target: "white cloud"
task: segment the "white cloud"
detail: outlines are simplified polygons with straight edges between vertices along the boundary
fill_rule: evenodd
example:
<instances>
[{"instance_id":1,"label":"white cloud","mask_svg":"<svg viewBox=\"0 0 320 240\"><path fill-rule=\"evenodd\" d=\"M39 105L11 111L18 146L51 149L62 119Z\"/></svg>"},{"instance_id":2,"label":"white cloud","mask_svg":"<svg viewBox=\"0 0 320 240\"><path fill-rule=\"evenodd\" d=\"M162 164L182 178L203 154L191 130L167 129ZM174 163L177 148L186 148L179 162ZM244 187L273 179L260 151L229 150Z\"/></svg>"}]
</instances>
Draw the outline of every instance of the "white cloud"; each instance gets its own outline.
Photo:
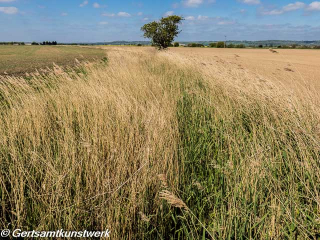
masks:
<instances>
[{"instance_id":1,"label":"white cloud","mask_svg":"<svg viewBox=\"0 0 320 240\"><path fill-rule=\"evenodd\" d=\"M186 19L185 20L191 21L195 20L195 17L193 16L188 16L184 18Z\"/></svg>"},{"instance_id":2,"label":"white cloud","mask_svg":"<svg viewBox=\"0 0 320 240\"><path fill-rule=\"evenodd\" d=\"M264 15L280 15L284 13L284 12L285 11L281 10L273 9L275 10L266 11L262 11L261 14Z\"/></svg>"},{"instance_id":3,"label":"white cloud","mask_svg":"<svg viewBox=\"0 0 320 240\"><path fill-rule=\"evenodd\" d=\"M60 16L67 16L69 14L64 12L60 14L62 15Z\"/></svg>"},{"instance_id":4,"label":"white cloud","mask_svg":"<svg viewBox=\"0 0 320 240\"><path fill-rule=\"evenodd\" d=\"M126 12L119 12L117 15L117 16L122 17L129 17L132 15Z\"/></svg>"},{"instance_id":5,"label":"white cloud","mask_svg":"<svg viewBox=\"0 0 320 240\"><path fill-rule=\"evenodd\" d=\"M146 17L146 18L143 19L143 21L148 21L150 19Z\"/></svg>"},{"instance_id":6,"label":"white cloud","mask_svg":"<svg viewBox=\"0 0 320 240\"><path fill-rule=\"evenodd\" d=\"M116 15L113 13L103 13L102 16L110 17L114 17Z\"/></svg>"},{"instance_id":7,"label":"white cloud","mask_svg":"<svg viewBox=\"0 0 320 240\"><path fill-rule=\"evenodd\" d=\"M141 16L143 15L143 12L140 12L136 15Z\"/></svg>"},{"instance_id":8,"label":"white cloud","mask_svg":"<svg viewBox=\"0 0 320 240\"><path fill-rule=\"evenodd\" d=\"M208 16L204 16L200 15L196 18L199 20L206 20L210 18Z\"/></svg>"},{"instance_id":9,"label":"white cloud","mask_svg":"<svg viewBox=\"0 0 320 240\"><path fill-rule=\"evenodd\" d=\"M88 1L84 1L83 3L78 6L82 7L86 6L89 2Z\"/></svg>"},{"instance_id":10,"label":"white cloud","mask_svg":"<svg viewBox=\"0 0 320 240\"><path fill-rule=\"evenodd\" d=\"M202 4L203 4L204 1L202 0L185 0L187 1L183 1L184 5L187 7L198 7Z\"/></svg>"},{"instance_id":11,"label":"white cloud","mask_svg":"<svg viewBox=\"0 0 320 240\"><path fill-rule=\"evenodd\" d=\"M100 25L107 25L109 23L105 21L102 22L99 22Z\"/></svg>"},{"instance_id":12,"label":"white cloud","mask_svg":"<svg viewBox=\"0 0 320 240\"><path fill-rule=\"evenodd\" d=\"M318 1L314 2L311 3L311 5L310 3L306 9L308 11L320 11L320 2L316 2Z\"/></svg>"},{"instance_id":13,"label":"white cloud","mask_svg":"<svg viewBox=\"0 0 320 240\"><path fill-rule=\"evenodd\" d=\"M245 4L253 5L257 5L261 3L260 0L237 0Z\"/></svg>"},{"instance_id":14,"label":"white cloud","mask_svg":"<svg viewBox=\"0 0 320 240\"><path fill-rule=\"evenodd\" d=\"M174 11L167 11L164 15L165 17L172 16L174 13Z\"/></svg>"},{"instance_id":15,"label":"white cloud","mask_svg":"<svg viewBox=\"0 0 320 240\"><path fill-rule=\"evenodd\" d=\"M179 7L179 3L174 3L171 5L173 6L171 7L175 9Z\"/></svg>"},{"instance_id":16,"label":"white cloud","mask_svg":"<svg viewBox=\"0 0 320 240\"><path fill-rule=\"evenodd\" d=\"M172 6L173 8L177 8L181 6L187 7L190 8L196 8L203 4L212 4L216 2L216 0L182 0L180 4L178 3L173 3Z\"/></svg>"},{"instance_id":17,"label":"white cloud","mask_svg":"<svg viewBox=\"0 0 320 240\"><path fill-rule=\"evenodd\" d=\"M231 25L235 24L235 21L222 21L218 22L218 25Z\"/></svg>"},{"instance_id":18,"label":"white cloud","mask_svg":"<svg viewBox=\"0 0 320 240\"><path fill-rule=\"evenodd\" d=\"M301 2L294 2L296 3L292 3L285 6L280 9L275 9L267 11L261 11L262 15L279 15L283 14L287 12L295 11L301 9L306 9L307 5L305 3ZM320 1L319 3L319 10L320 8ZM311 4L310 4L308 8L307 9L309 8Z\"/></svg>"},{"instance_id":19,"label":"white cloud","mask_svg":"<svg viewBox=\"0 0 320 240\"><path fill-rule=\"evenodd\" d=\"M100 8L102 6L98 3L94 3L93 6L95 8Z\"/></svg>"},{"instance_id":20,"label":"white cloud","mask_svg":"<svg viewBox=\"0 0 320 240\"><path fill-rule=\"evenodd\" d=\"M19 8L13 7L0 7L0 12L7 14L17 14L19 10L17 9Z\"/></svg>"},{"instance_id":21,"label":"white cloud","mask_svg":"<svg viewBox=\"0 0 320 240\"><path fill-rule=\"evenodd\" d=\"M283 7L283 11L287 12L289 11L293 11L304 8L306 5L305 3L301 2L295 2L297 3L292 3L287 5Z\"/></svg>"}]
</instances>

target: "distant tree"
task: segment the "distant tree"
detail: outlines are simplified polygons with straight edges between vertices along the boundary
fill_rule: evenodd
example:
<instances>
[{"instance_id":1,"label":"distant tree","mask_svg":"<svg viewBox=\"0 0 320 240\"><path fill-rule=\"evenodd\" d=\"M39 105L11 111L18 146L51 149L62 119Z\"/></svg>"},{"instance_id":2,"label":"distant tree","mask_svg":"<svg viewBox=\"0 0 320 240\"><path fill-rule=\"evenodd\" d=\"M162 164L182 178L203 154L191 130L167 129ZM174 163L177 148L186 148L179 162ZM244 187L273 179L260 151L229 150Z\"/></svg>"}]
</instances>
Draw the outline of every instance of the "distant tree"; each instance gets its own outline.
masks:
<instances>
[{"instance_id":1,"label":"distant tree","mask_svg":"<svg viewBox=\"0 0 320 240\"><path fill-rule=\"evenodd\" d=\"M139 43L138 45L137 43L137 46L141 46L143 45Z\"/></svg>"},{"instance_id":2,"label":"distant tree","mask_svg":"<svg viewBox=\"0 0 320 240\"><path fill-rule=\"evenodd\" d=\"M179 47L180 46L179 42L175 42L174 45L174 47Z\"/></svg>"},{"instance_id":3,"label":"distant tree","mask_svg":"<svg viewBox=\"0 0 320 240\"><path fill-rule=\"evenodd\" d=\"M186 46L191 47L204 47L204 45L203 44L195 43L190 43Z\"/></svg>"},{"instance_id":4,"label":"distant tree","mask_svg":"<svg viewBox=\"0 0 320 240\"><path fill-rule=\"evenodd\" d=\"M245 48L245 45L243 44L238 44L240 45L236 45L236 48Z\"/></svg>"},{"instance_id":5,"label":"distant tree","mask_svg":"<svg viewBox=\"0 0 320 240\"><path fill-rule=\"evenodd\" d=\"M218 47L217 46L217 43L209 43L209 47L214 48Z\"/></svg>"},{"instance_id":6,"label":"distant tree","mask_svg":"<svg viewBox=\"0 0 320 240\"><path fill-rule=\"evenodd\" d=\"M144 33L144 37L147 38L151 39L152 43L152 45L156 46L159 49L165 49L169 47L172 43L177 35L181 32L179 29L179 25L182 22L183 18L179 16L174 15L163 18L161 18L160 21L154 21L150 23L144 25L141 29Z\"/></svg>"},{"instance_id":7,"label":"distant tree","mask_svg":"<svg viewBox=\"0 0 320 240\"><path fill-rule=\"evenodd\" d=\"M31 45L38 45L40 44L36 42L32 42Z\"/></svg>"},{"instance_id":8,"label":"distant tree","mask_svg":"<svg viewBox=\"0 0 320 240\"><path fill-rule=\"evenodd\" d=\"M40 44L42 45L57 45L58 44L57 41L53 41L51 42L49 41L45 41Z\"/></svg>"},{"instance_id":9,"label":"distant tree","mask_svg":"<svg viewBox=\"0 0 320 240\"><path fill-rule=\"evenodd\" d=\"M263 48L263 45L259 45L259 48Z\"/></svg>"},{"instance_id":10,"label":"distant tree","mask_svg":"<svg viewBox=\"0 0 320 240\"><path fill-rule=\"evenodd\" d=\"M235 46L235 45L231 43L232 44L228 44L227 47L230 48L234 48Z\"/></svg>"},{"instance_id":11,"label":"distant tree","mask_svg":"<svg viewBox=\"0 0 320 240\"><path fill-rule=\"evenodd\" d=\"M225 47L225 43L221 41L217 43L217 48L224 48Z\"/></svg>"}]
</instances>

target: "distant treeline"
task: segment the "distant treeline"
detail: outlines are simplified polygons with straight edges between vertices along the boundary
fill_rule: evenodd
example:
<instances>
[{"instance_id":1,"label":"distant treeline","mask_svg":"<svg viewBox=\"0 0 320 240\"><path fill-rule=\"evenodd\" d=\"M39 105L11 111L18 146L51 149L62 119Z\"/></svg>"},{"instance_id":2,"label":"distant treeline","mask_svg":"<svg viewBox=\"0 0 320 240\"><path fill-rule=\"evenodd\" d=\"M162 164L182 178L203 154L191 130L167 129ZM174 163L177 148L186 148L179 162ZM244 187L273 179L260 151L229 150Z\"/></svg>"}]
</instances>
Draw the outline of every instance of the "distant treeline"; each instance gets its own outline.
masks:
<instances>
[{"instance_id":1,"label":"distant treeline","mask_svg":"<svg viewBox=\"0 0 320 240\"><path fill-rule=\"evenodd\" d=\"M32 42L31 45L58 45L57 41L46 41L42 42L39 43L37 42ZM0 42L0 45L26 45L25 42Z\"/></svg>"},{"instance_id":2,"label":"distant treeline","mask_svg":"<svg viewBox=\"0 0 320 240\"><path fill-rule=\"evenodd\" d=\"M220 41L221 42L211 42L205 45L206 44L199 43L195 43L181 44L177 42L176 42L171 46L176 47L182 46L187 47L201 47L220 48L268 48L273 48L292 49L320 49L320 45L300 45L296 44L288 45L275 45L271 44L261 45L263 44L258 45L254 45L248 46L244 44L237 44Z\"/></svg>"},{"instance_id":3,"label":"distant treeline","mask_svg":"<svg viewBox=\"0 0 320 240\"><path fill-rule=\"evenodd\" d=\"M221 42L212 42L207 45L206 45L199 43L195 43L181 44L177 42L174 43L173 46L176 47L182 46L187 47L202 47L219 48L243 48L247 47L243 44L228 44L224 42L220 41Z\"/></svg>"},{"instance_id":4,"label":"distant treeline","mask_svg":"<svg viewBox=\"0 0 320 240\"><path fill-rule=\"evenodd\" d=\"M277 44L267 42L266 44L259 44L253 45L251 41L249 45L244 43L234 42L227 42L219 41L217 42L187 42L189 43L183 42L176 42L171 45L171 47L181 47L179 46L188 47L199 47L222 48L271 48L294 49L320 49L320 44L308 45L303 45L295 43L285 42L289 44ZM57 41L45 41L41 42L32 42L31 45L60 45L58 44L66 45L112 45L116 43L120 45L137 46L151 46L146 42L123 42L101 43L57 43ZM27 45L23 42L0 42L0 45ZM261 43L260 41L255 43ZM280 43L283 41L278 41Z\"/></svg>"},{"instance_id":5,"label":"distant treeline","mask_svg":"<svg viewBox=\"0 0 320 240\"><path fill-rule=\"evenodd\" d=\"M262 48L274 48L291 49L320 49L320 45L298 45L294 44L292 45L279 45L277 46L269 45L270 46L266 45L267 46L260 45L257 47Z\"/></svg>"},{"instance_id":6,"label":"distant treeline","mask_svg":"<svg viewBox=\"0 0 320 240\"><path fill-rule=\"evenodd\" d=\"M25 43L23 42L0 42L0 45L25 45Z\"/></svg>"},{"instance_id":7,"label":"distant treeline","mask_svg":"<svg viewBox=\"0 0 320 240\"><path fill-rule=\"evenodd\" d=\"M40 43L34 42L32 42L31 45L58 45L57 41L51 41L53 42L48 41L44 41Z\"/></svg>"}]
</instances>

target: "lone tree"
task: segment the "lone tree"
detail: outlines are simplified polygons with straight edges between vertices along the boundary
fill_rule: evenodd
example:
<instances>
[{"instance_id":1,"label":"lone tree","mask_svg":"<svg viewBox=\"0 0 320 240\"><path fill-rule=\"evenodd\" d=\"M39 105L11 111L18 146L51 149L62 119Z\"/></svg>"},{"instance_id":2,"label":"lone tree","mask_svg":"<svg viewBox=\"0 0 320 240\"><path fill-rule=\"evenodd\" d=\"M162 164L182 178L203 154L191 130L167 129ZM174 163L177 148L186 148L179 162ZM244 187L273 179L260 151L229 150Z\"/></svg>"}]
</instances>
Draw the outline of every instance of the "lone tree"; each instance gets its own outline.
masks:
<instances>
[{"instance_id":1,"label":"lone tree","mask_svg":"<svg viewBox=\"0 0 320 240\"><path fill-rule=\"evenodd\" d=\"M144 33L144 37L147 38L151 39L153 45L157 47L159 49L165 49L172 45L172 43L177 35L181 32L179 29L179 25L182 22L183 18L179 16L174 15L163 18L161 18L160 21L154 21L150 23L144 25L141 29Z\"/></svg>"}]
</instances>

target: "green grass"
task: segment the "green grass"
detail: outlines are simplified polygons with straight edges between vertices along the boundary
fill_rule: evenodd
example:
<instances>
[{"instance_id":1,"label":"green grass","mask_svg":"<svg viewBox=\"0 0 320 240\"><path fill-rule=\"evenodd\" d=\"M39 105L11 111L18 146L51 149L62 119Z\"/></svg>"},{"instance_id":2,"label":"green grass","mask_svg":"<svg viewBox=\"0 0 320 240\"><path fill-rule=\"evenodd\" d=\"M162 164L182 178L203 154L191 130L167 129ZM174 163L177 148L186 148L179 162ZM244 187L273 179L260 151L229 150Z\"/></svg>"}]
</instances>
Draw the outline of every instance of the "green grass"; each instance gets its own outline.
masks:
<instances>
[{"instance_id":1,"label":"green grass","mask_svg":"<svg viewBox=\"0 0 320 240\"><path fill-rule=\"evenodd\" d=\"M308 121L295 113L289 115L286 109L277 109L273 103L269 103L262 100L246 96L240 100L239 96L233 96L218 86L211 88L201 76L193 73L180 80L181 96L177 103L177 114L179 134L178 153L180 172L176 193L183 202L188 206L190 210L182 210L174 208L165 203L161 207L155 224L157 231L149 226L150 238L171 239L302 239L320 239L319 200L316 195L320 190L319 174L320 162L319 143L313 140L311 132L298 131L299 128L310 129Z\"/></svg>"},{"instance_id":2,"label":"green grass","mask_svg":"<svg viewBox=\"0 0 320 240\"><path fill-rule=\"evenodd\" d=\"M179 159L181 170L178 192L180 197L191 210L185 211L167 209L167 219L160 222L169 224L164 228L163 239L170 239L246 239L315 239L320 238L319 205L316 192L320 191L318 172L320 165L319 143L313 141L309 133L297 132L299 124L306 124L298 120L300 116L293 114L288 118L286 111L274 113L274 106L256 99L250 99L244 102L231 98L229 94L217 88L213 90L195 75L193 81L185 80L182 85L183 94L177 105L177 116L179 124L180 141L179 146ZM308 169L306 165L313 166Z\"/></svg>"},{"instance_id":3,"label":"green grass","mask_svg":"<svg viewBox=\"0 0 320 240\"><path fill-rule=\"evenodd\" d=\"M53 64L54 63L61 66L72 66L76 64L75 59L82 61L86 60L89 61L96 59L101 59L106 56L105 51L97 48L87 48L75 46L0 46L0 75L4 75L4 73L11 75L25 75L26 72L31 73L42 68L45 69L48 67L52 68Z\"/></svg>"}]
</instances>

